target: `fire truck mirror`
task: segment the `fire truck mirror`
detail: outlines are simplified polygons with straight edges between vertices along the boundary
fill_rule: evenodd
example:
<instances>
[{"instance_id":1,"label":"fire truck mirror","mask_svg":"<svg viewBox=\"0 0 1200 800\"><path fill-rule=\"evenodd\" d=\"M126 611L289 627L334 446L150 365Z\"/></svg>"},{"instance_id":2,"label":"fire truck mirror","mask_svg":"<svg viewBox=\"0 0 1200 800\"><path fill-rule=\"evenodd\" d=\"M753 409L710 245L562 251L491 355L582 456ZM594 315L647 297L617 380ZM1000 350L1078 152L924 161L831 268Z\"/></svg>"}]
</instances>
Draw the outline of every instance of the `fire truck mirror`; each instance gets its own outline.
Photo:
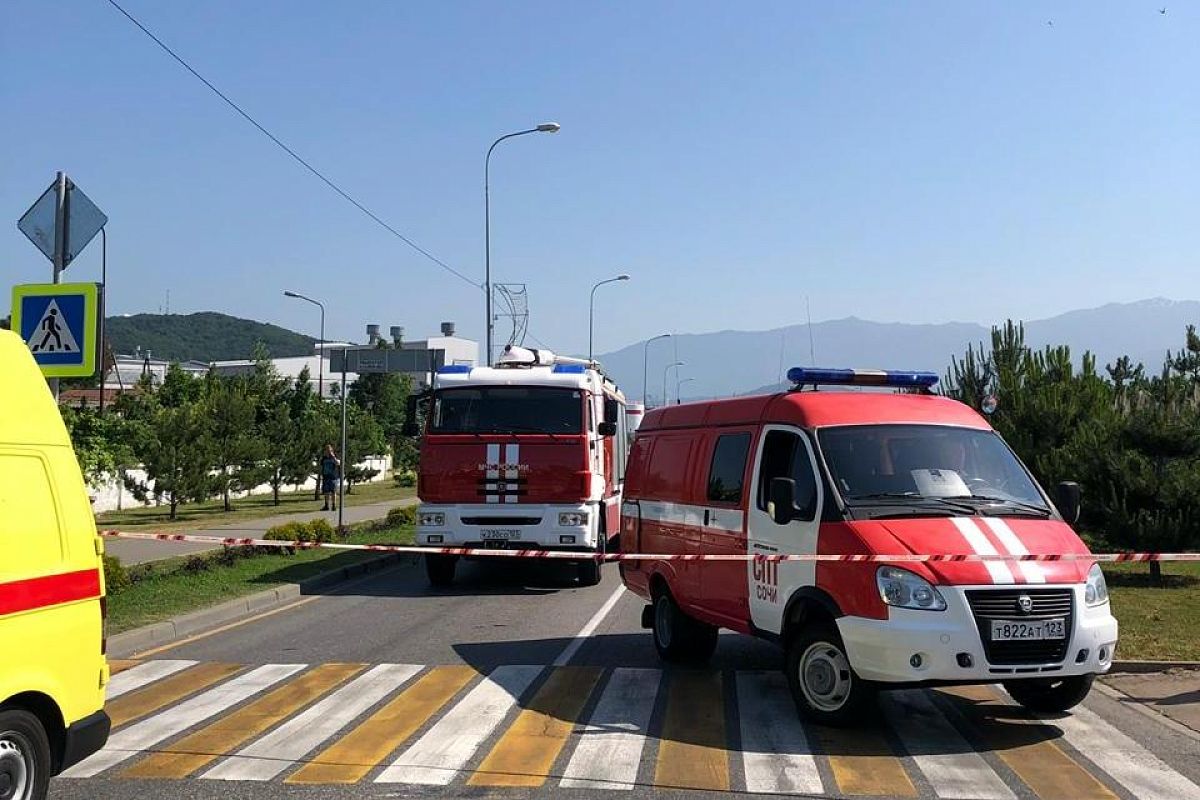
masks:
<instances>
[{"instance_id":1,"label":"fire truck mirror","mask_svg":"<svg viewBox=\"0 0 1200 800\"><path fill-rule=\"evenodd\" d=\"M1081 510L1081 488L1077 482L1065 481L1058 484L1056 505L1061 515L1068 524L1074 524L1078 521Z\"/></svg>"},{"instance_id":2,"label":"fire truck mirror","mask_svg":"<svg viewBox=\"0 0 1200 800\"><path fill-rule=\"evenodd\" d=\"M784 525L789 523L799 515L795 505L796 487L793 479L785 477L776 477L771 480L770 489L771 515L774 522L779 525Z\"/></svg>"},{"instance_id":3,"label":"fire truck mirror","mask_svg":"<svg viewBox=\"0 0 1200 800\"><path fill-rule=\"evenodd\" d=\"M600 436L607 437L615 436L617 432L617 426L615 422L602 422L597 425L597 431Z\"/></svg>"}]
</instances>

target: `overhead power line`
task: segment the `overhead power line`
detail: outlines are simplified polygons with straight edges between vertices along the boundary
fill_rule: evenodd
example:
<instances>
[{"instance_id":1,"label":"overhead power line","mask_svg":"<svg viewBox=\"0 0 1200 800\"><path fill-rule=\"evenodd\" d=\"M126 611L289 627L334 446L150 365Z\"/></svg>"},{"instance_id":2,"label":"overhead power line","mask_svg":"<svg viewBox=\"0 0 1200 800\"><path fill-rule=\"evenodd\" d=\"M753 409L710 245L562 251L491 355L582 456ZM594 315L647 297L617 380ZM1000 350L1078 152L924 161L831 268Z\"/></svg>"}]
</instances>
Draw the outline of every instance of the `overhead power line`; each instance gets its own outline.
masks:
<instances>
[{"instance_id":1,"label":"overhead power line","mask_svg":"<svg viewBox=\"0 0 1200 800\"><path fill-rule=\"evenodd\" d=\"M243 118L318 179L380 226L414 250L438 266L476 288L483 290L483 286L423 248L380 217L311 164L261 124L228 96L201 74L135 17L114 0L106 1L124 16L170 56Z\"/></svg>"}]
</instances>

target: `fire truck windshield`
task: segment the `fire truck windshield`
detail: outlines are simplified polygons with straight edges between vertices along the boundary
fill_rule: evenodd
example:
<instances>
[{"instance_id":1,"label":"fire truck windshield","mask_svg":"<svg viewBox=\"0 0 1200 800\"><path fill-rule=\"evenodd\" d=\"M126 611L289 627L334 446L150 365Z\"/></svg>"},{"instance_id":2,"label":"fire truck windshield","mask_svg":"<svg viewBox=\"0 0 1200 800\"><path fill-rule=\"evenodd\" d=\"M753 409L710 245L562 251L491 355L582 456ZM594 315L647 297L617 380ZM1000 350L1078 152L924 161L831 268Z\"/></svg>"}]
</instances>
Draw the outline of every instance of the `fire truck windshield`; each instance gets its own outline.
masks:
<instances>
[{"instance_id":1,"label":"fire truck windshield","mask_svg":"<svg viewBox=\"0 0 1200 800\"><path fill-rule=\"evenodd\" d=\"M835 485L849 505L893 504L931 500L963 505L969 512L979 502L1008 507L1011 513L1031 513L1043 516L1051 513L1039 491L1007 445L992 431L932 425L869 425L825 428L817 434Z\"/></svg>"},{"instance_id":2,"label":"fire truck windshield","mask_svg":"<svg viewBox=\"0 0 1200 800\"><path fill-rule=\"evenodd\" d=\"M436 434L485 434L489 433L562 434L579 434L583 432L584 403L582 391L565 388L504 386L477 386L439 390L435 393L429 432Z\"/></svg>"}]
</instances>

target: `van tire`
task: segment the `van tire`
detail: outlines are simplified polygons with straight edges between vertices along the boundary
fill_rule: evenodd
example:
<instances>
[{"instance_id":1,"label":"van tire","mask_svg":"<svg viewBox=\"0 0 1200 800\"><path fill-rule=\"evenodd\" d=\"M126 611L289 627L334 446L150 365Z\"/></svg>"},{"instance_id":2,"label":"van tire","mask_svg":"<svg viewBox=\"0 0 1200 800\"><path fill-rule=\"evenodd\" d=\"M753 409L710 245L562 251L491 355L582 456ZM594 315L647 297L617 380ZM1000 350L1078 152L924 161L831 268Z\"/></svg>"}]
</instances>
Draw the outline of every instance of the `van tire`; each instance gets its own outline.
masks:
<instances>
[{"instance_id":1,"label":"van tire","mask_svg":"<svg viewBox=\"0 0 1200 800\"><path fill-rule=\"evenodd\" d=\"M669 663L701 664L707 662L717 646L718 629L714 626L701 622L690 617L681 610L668 591L660 590L654 597L652 634L659 657Z\"/></svg>"},{"instance_id":2,"label":"van tire","mask_svg":"<svg viewBox=\"0 0 1200 800\"><path fill-rule=\"evenodd\" d=\"M425 556L425 563L428 580L432 586L442 588L451 586L454 581L457 557L453 556L436 555L430 554Z\"/></svg>"},{"instance_id":3,"label":"van tire","mask_svg":"<svg viewBox=\"0 0 1200 800\"><path fill-rule=\"evenodd\" d=\"M844 644L833 621L819 620L802 628L789 644L786 655L786 675L792 696L800 715L816 723L837 727L849 727L860 723L876 708L877 688L873 683L861 679L850 665Z\"/></svg>"},{"instance_id":4,"label":"van tire","mask_svg":"<svg viewBox=\"0 0 1200 800\"><path fill-rule=\"evenodd\" d=\"M13 797L40 800L46 797L52 765L50 749L47 733L38 717L23 709L9 708L0 710L0 785L6 785L13 789L24 783L25 788L14 793Z\"/></svg>"},{"instance_id":5,"label":"van tire","mask_svg":"<svg viewBox=\"0 0 1200 800\"><path fill-rule=\"evenodd\" d=\"M1083 675L1058 678L1017 680L1004 682L1003 686L1010 696L1019 704L1030 711L1056 713L1064 712L1079 704L1087 697L1094 681L1095 675Z\"/></svg>"}]
</instances>

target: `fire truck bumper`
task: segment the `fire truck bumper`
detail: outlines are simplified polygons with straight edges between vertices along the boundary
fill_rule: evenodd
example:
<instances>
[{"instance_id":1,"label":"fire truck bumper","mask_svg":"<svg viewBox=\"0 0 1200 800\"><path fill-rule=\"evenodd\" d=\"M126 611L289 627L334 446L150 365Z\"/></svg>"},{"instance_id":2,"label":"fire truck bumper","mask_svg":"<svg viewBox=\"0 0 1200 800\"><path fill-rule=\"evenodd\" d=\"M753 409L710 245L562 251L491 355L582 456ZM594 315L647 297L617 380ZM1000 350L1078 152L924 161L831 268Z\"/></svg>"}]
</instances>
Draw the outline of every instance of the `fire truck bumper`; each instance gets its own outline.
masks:
<instances>
[{"instance_id":1,"label":"fire truck bumper","mask_svg":"<svg viewBox=\"0 0 1200 800\"><path fill-rule=\"evenodd\" d=\"M505 507L494 504L464 505L423 505L418 508L415 544L419 546L512 549L540 549L588 552L598 548L598 523L599 505L584 504L522 505L518 507Z\"/></svg>"}]
</instances>

